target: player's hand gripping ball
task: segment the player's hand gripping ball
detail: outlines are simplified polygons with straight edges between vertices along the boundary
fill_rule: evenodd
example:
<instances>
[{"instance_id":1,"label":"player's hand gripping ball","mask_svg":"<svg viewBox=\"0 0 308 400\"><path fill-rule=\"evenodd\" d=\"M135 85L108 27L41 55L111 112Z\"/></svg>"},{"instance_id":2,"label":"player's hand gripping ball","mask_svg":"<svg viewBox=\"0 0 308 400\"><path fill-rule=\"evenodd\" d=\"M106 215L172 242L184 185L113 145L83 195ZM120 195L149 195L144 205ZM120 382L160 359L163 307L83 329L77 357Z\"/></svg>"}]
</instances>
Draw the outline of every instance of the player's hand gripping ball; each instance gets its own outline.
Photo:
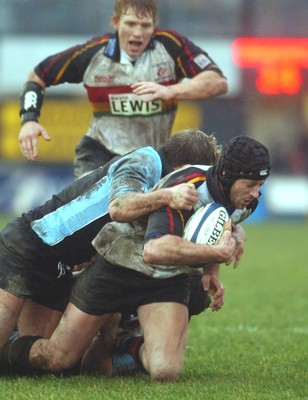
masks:
<instances>
[{"instance_id":1,"label":"player's hand gripping ball","mask_svg":"<svg viewBox=\"0 0 308 400\"><path fill-rule=\"evenodd\" d=\"M185 239L195 243L202 244L214 245L218 242L222 235L224 231L224 227L226 222L230 220L227 210L221 204L217 203L212 203L200 208L191 216L186 225L184 229L184 234L183 236Z\"/></svg>"}]
</instances>

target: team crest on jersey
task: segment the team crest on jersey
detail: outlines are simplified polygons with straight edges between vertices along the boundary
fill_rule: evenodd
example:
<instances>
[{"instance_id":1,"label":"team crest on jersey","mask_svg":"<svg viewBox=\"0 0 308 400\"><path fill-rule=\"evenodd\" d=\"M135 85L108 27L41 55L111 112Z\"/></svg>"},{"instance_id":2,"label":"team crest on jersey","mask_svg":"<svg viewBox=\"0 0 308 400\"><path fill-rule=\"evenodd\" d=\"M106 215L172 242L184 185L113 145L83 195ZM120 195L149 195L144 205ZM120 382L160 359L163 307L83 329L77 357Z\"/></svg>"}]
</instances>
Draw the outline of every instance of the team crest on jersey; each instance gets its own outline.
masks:
<instances>
[{"instance_id":1,"label":"team crest on jersey","mask_svg":"<svg viewBox=\"0 0 308 400\"><path fill-rule=\"evenodd\" d=\"M203 54L199 54L198 56L194 58L194 62L201 68L203 69L204 68L210 64L211 64L211 60Z\"/></svg>"},{"instance_id":2,"label":"team crest on jersey","mask_svg":"<svg viewBox=\"0 0 308 400\"><path fill-rule=\"evenodd\" d=\"M174 78L172 70L169 65L165 62L162 62L154 64L153 63L152 70L155 77L155 82L161 82L173 80Z\"/></svg>"},{"instance_id":3,"label":"team crest on jersey","mask_svg":"<svg viewBox=\"0 0 308 400\"><path fill-rule=\"evenodd\" d=\"M166 74L166 68L162 67L160 67L157 72L157 74L159 77L162 76Z\"/></svg>"}]
</instances>

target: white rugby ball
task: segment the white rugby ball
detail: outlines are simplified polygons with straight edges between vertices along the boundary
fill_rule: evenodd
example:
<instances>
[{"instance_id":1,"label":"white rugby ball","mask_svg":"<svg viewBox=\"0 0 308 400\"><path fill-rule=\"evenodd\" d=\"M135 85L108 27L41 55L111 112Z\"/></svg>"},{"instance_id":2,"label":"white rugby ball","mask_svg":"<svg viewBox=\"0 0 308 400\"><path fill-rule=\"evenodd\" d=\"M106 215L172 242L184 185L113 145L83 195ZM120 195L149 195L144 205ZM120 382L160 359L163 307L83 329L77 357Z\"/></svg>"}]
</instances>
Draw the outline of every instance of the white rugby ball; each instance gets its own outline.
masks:
<instances>
[{"instance_id":1,"label":"white rugby ball","mask_svg":"<svg viewBox=\"0 0 308 400\"><path fill-rule=\"evenodd\" d=\"M230 220L227 210L221 204L217 203L211 203L198 209L190 218L187 223L185 227L183 236L185 239L195 243L213 245L217 243L222 235L224 230L224 223Z\"/></svg>"}]
</instances>

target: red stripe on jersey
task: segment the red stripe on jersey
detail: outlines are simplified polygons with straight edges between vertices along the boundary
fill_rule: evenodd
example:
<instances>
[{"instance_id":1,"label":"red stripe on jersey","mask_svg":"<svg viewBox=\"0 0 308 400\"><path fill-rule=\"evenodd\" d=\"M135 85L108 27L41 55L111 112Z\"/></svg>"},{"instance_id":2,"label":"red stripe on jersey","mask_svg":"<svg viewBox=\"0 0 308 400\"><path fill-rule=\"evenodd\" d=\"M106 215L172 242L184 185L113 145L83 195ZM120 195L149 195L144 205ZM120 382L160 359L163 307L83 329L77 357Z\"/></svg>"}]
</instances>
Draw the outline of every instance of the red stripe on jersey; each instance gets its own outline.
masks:
<instances>
[{"instance_id":1,"label":"red stripe on jersey","mask_svg":"<svg viewBox=\"0 0 308 400\"><path fill-rule=\"evenodd\" d=\"M182 233L184 229L185 220L183 214L180 210L176 210L171 208L168 206L167 205L166 210L168 215L169 227L169 233L173 235L176 235L180 233L181 232L175 232L176 226L175 214L179 216L182 224L181 227Z\"/></svg>"},{"instance_id":2,"label":"red stripe on jersey","mask_svg":"<svg viewBox=\"0 0 308 400\"><path fill-rule=\"evenodd\" d=\"M156 30L155 33L156 36L162 36L170 38L178 47L183 48L184 52L191 62L195 61L194 60L194 56L192 52L190 51L186 38L181 35L177 32L172 30L163 30L165 31ZM184 67L180 58L178 56L177 61L177 62L180 68L185 76L188 76L188 74ZM190 64L189 69L191 72L194 77L198 72L193 66L194 65Z\"/></svg>"},{"instance_id":3,"label":"red stripe on jersey","mask_svg":"<svg viewBox=\"0 0 308 400\"><path fill-rule=\"evenodd\" d=\"M89 100L94 103L99 102L105 101L108 102L109 100L109 95L119 94L123 94L132 93L132 89L130 85L116 86L101 86L99 87L95 86L95 87L91 86L84 84L86 85L84 85L87 91ZM161 85L167 86L176 83L174 80L171 80L166 82L162 82ZM175 101L171 102L175 104ZM165 103L171 103L169 102L171 101L167 102Z\"/></svg>"},{"instance_id":4,"label":"red stripe on jersey","mask_svg":"<svg viewBox=\"0 0 308 400\"><path fill-rule=\"evenodd\" d=\"M170 207L167 207L167 210L169 221L170 234L174 234L174 228L175 224L174 221L174 217L172 211Z\"/></svg>"},{"instance_id":5,"label":"red stripe on jersey","mask_svg":"<svg viewBox=\"0 0 308 400\"><path fill-rule=\"evenodd\" d=\"M185 52L191 61L191 63L189 67L190 70L193 75L196 75L198 73L196 69L193 67L194 57L194 56L190 50L187 43L187 40L185 40L184 45L185 43L184 48Z\"/></svg>"},{"instance_id":6,"label":"red stripe on jersey","mask_svg":"<svg viewBox=\"0 0 308 400\"><path fill-rule=\"evenodd\" d=\"M132 90L130 86L116 86L112 87L108 86L104 87L93 87L86 85L84 85L87 91L89 100L94 103L104 101L109 102L109 95L117 94L121 94L132 93Z\"/></svg>"},{"instance_id":7,"label":"red stripe on jersey","mask_svg":"<svg viewBox=\"0 0 308 400\"><path fill-rule=\"evenodd\" d=\"M180 39L181 43L181 47L183 47L185 52L187 56L190 60L192 63L194 60L194 56L193 54L190 50L188 44L187 39L181 35L177 32L173 31L168 31L179 41ZM192 74L195 75L198 73L195 68L194 69L192 64L191 63L189 68ZM184 69L183 65L181 63L181 68Z\"/></svg>"},{"instance_id":8,"label":"red stripe on jersey","mask_svg":"<svg viewBox=\"0 0 308 400\"><path fill-rule=\"evenodd\" d=\"M194 173L194 174L184 176L184 177L178 180L173 184L176 185L177 185L181 183L194 183L200 181L198 182L203 182L206 180L206 176L203 174L198 173Z\"/></svg>"}]
</instances>

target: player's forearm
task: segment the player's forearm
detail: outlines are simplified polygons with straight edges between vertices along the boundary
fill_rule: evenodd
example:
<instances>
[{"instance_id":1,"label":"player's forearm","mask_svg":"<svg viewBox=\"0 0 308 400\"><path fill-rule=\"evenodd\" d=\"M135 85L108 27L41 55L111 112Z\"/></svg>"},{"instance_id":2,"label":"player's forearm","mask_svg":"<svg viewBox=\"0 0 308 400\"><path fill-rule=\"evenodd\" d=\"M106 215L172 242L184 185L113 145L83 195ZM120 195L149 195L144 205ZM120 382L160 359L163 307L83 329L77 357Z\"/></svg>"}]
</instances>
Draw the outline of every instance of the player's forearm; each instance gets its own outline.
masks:
<instances>
[{"instance_id":1,"label":"player's forearm","mask_svg":"<svg viewBox=\"0 0 308 400\"><path fill-rule=\"evenodd\" d=\"M222 263L228 260L230 256L230 252L227 246L212 246L192 243L178 236L172 235L164 235L159 238L150 240L145 244L143 258L145 263L149 264L172 265L197 265L211 263Z\"/></svg>"},{"instance_id":2,"label":"player's forearm","mask_svg":"<svg viewBox=\"0 0 308 400\"><path fill-rule=\"evenodd\" d=\"M39 84L44 90L46 87L46 85L44 81L40 78L39 77L34 71L31 71L28 76L27 79L27 81L37 82L35 83Z\"/></svg>"},{"instance_id":3,"label":"player's forearm","mask_svg":"<svg viewBox=\"0 0 308 400\"><path fill-rule=\"evenodd\" d=\"M21 123L23 125L29 122L38 122L42 105L43 104L45 84L35 73L33 70L28 76L28 79L25 84L20 95L20 109L19 114L21 118Z\"/></svg>"},{"instance_id":4,"label":"player's forearm","mask_svg":"<svg viewBox=\"0 0 308 400\"><path fill-rule=\"evenodd\" d=\"M147 193L131 193L120 197L110 202L109 207L109 212L111 219L120 222L127 222L132 221L141 217L147 215L156 210L169 204L171 198L171 194L170 190L166 189L162 189L160 190Z\"/></svg>"},{"instance_id":5,"label":"player's forearm","mask_svg":"<svg viewBox=\"0 0 308 400\"><path fill-rule=\"evenodd\" d=\"M228 86L226 78L222 77L217 73L213 71L205 71L193 78L170 86L170 88L174 93L174 98L178 100L185 100L204 99L224 94L228 91Z\"/></svg>"},{"instance_id":6,"label":"player's forearm","mask_svg":"<svg viewBox=\"0 0 308 400\"><path fill-rule=\"evenodd\" d=\"M212 264L206 265L203 269L203 274L206 275L214 275L218 277L219 275L220 268L220 264L218 263L214 263Z\"/></svg>"}]
</instances>

